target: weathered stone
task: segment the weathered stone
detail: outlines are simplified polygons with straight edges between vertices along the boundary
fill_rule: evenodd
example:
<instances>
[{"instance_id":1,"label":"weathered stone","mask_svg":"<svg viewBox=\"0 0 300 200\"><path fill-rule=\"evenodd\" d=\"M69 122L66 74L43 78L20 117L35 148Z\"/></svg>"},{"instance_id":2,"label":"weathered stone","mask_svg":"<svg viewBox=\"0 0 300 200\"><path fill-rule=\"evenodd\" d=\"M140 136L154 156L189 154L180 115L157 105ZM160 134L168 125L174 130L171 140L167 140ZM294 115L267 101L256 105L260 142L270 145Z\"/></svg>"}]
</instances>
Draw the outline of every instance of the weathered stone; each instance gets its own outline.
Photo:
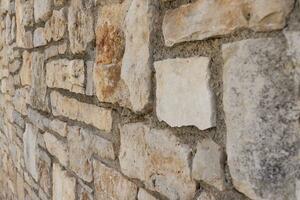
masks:
<instances>
[{"instance_id":1,"label":"weathered stone","mask_svg":"<svg viewBox=\"0 0 300 200\"><path fill-rule=\"evenodd\" d=\"M67 166L68 166L69 155L68 150L67 144L57 138L53 135L47 132L43 135L46 147L50 154L56 157L62 165Z\"/></svg>"},{"instance_id":2,"label":"weathered stone","mask_svg":"<svg viewBox=\"0 0 300 200\"><path fill-rule=\"evenodd\" d=\"M46 60L55 56L61 55L65 54L67 49L67 45L65 41L64 43L63 43L56 45L48 46L50 47L46 48L44 52L45 52L45 58Z\"/></svg>"},{"instance_id":3,"label":"weathered stone","mask_svg":"<svg viewBox=\"0 0 300 200\"><path fill-rule=\"evenodd\" d=\"M10 15L6 15L5 21L6 27L6 34L5 32L6 44L8 45L12 44L15 39L16 35L16 20L15 16L11 17Z\"/></svg>"},{"instance_id":4,"label":"weathered stone","mask_svg":"<svg viewBox=\"0 0 300 200\"><path fill-rule=\"evenodd\" d=\"M285 44L279 39L266 38L264 39L250 39L225 45L222 47L224 63L225 64L223 73L224 87L224 95L223 99L225 114L225 119L227 130L227 142L226 147L228 158L228 164L235 188L252 199L289 199L294 200L296 191L295 187L295 183L299 174L299 110L299 82L300 78L299 65L293 67L292 60L286 55Z\"/></svg>"},{"instance_id":5,"label":"weathered stone","mask_svg":"<svg viewBox=\"0 0 300 200\"><path fill-rule=\"evenodd\" d=\"M39 185L44 192L49 196L51 195L51 158L47 155L48 154L40 149L39 150L38 168L39 178Z\"/></svg>"},{"instance_id":6,"label":"weathered stone","mask_svg":"<svg viewBox=\"0 0 300 200\"><path fill-rule=\"evenodd\" d=\"M93 189L86 185L81 181L78 181L77 187L78 199L81 200L91 200L95 199L93 197Z\"/></svg>"},{"instance_id":7,"label":"weathered stone","mask_svg":"<svg viewBox=\"0 0 300 200\"><path fill-rule=\"evenodd\" d=\"M24 147L24 154L25 166L27 170L36 181L38 180L38 176L37 157L37 141L38 129L32 125L27 123L25 131L23 135Z\"/></svg>"},{"instance_id":8,"label":"weathered stone","mask_svg":"<svg viewBox=\"0 0 300 200\"><path fill-rule=\"evenodd\" d=\"M151 69L152 65L150 38L154 23L153 21L157 13L156 7L157 1L155 0L133 0L130 5L127 15L125 19L125 42L126 40L125 50L122 62L121 73L121 79L123 80L129 91L129 98L131 105L132 111L140 111L144 109L150 102L151 88Z\"/></svg>"},{"instance_id":9,"label":"weathered stone","mask_svg":"<svg viewBox=\"0 0 300 200\"><path fill-rule=\"evenodd\" d=\"M49 129L50 129L56 132L62 136L62 137L66 137L68 133L68 127L66 122L62 122L62 121L55 119L51 121L49 125Z\"/></svg>"},{"instance_id":10,"label":"weathered stone","mask_svg":"<svg viewBox=\"0 0 300 200\"><path fill-rule=\"evenodd\" d=\"M47 44L47 42L45 38L44 32L44 28L38 27L40 28L38 28L34 31L33 42L34 47L38 47L43 46Z\"/></svg>"},{"instance_id":11,"label":"weathered stone","mask_svg":"<svg viewBox=\"0 0 300 200\"><path fill-rule=\"evenodd\" d=\"M95 196L97 200L105 200L109 199L120 200L134 200L136 199L137 191L137 186L122 176L122 174L118 172L111 168L107 167L103 164L98 161L94 160L93 162L94 174Z\"/></svg>"},{"instance_id":12,"label":"weathered stone","mask_svg":"<svg viewBox=\"0 0 300 200\"><path fill-rule=\"evenodd\" d=\"M44 61L44 54L42 53L37 52L33 52L32 59L32 82L31 86L30 99L31 105L35 108L46 111L50 110L49 109L48 105L47 90L46 79L45 74L46 76Z\"/></svg>"},{"instance_id":13,"label":"weathered stone","mask_svg":"<svg viewBox=\"0 0 300 200\"><path fill-rule=\"evenodd\" d=\"M209 84L210 77L209 64L209 58L205 57L194 57L185 59L181 58L171 59L155 62L154 64L156 72L156 82L157 86L156 93L157 100L156 111L158 118L166 122L172 126L183 126L194 125L202 130L215 126L215 105L214 96Z\"/></svg>"},{"instance_id":14,"label":"weathered stone","mask_svg":"<svg viewBox=\"0 0 300 200\"><path fill-rule=\"evenodd\" d=\"M55 60L51 61L46 64L46 82L48 87L53 88L61 88L66 89L72 92L79 93L84 93L84 76L85 72L84 68L84 64L83 60L72 60L70 61L66 59L58 59L60 60Z\"/></svg>"},{"instance_id":15,"label":"weathered stone","mask_svg":"<svg viewBox=\"0 0 300 200\"><path fill-rule=\"evenodd\" d=\"M212 194L205 191L202 191L200 195L197 199L198 200L215 200L215 198Z\"/></svg>"},{"instance_id":16,"label":"weathered stone","mask_svg":"<svg viewBox=\"0 0 300 200\"><path fill-rule=\"evenodd\" d=\"M10 75L6 78L2 79L1 84L1 92L5 94L7 94L11 96L14 96L15 92L15 89L13 76Z\"/></svg>"},{"instance_id":17,"label":"weathered stone","mask_svg":"<svg viewBox=\"0 0 300 200\"><path fill-rule=\"evenodd\" d=\"M189 167L189 158L191 155L191 149L186 145L180 143L178 139L168 130L162 130L154 129L150 130L150 127L142 123L134 123L125 125L120 128L121 142L119 158L122 172L126 175L132 178L137 178L143 181L148 189L154 190L161 193L170 199L173 200L179 199L186 200L192 199L195 193L196 185L190 176L191 171Z\"/></svg>"},{"instance_id":18,"label":"weathered stone","mask_svg":"<svg viewBox=\"0 0 300 200\"><path fill-rule=\"evenodd\" d=\"M284 33L287 40L288 48L288 55L292 57L293 62L298 66L300 65L300 31L285 31Z\"/></svg>"},{"instance_id":19,"label":"weathered stone","mask_svg":"<svg viewBox=\"0 0 300 200\"><path fill-rule=\"evenodd\" d=\"M67 25L66 16L65 11L66 13L66 9L63 8L59 10L60 11L54 10L52 15L50 19L46 22L45 27L45 37L48 42L52 41L58 41L63 38L64 35L66 31Z\"/></svg>"},{"instance_id":20,"label":"weathered stone","mask_svg":"<svg viewBox=\"0 0 300 200\"><path fill-rule=\"evenodd\" d=\"M93 96L95 94L95 90L94 83L93 74L94 62L92 61L87 61L86 64L86 77L87 75L86 82L87 80L86 85L86 95Z\"/></svg>"},{"instance_id":21,"label":"weathered stone","mask_svg":"<svg viewBox=\"0 0 300 200\"><path fill-rule=\"evenodd\" d=\"M15 109L19 112L24 115L27 115L27 104L29 104L29 89L27 88L19 88L21 89L17 89L13 98L13 104Z\"/></svg>"},{"instance_id":22,"label":"weathered stone","mask_svg":"<svg viewBox=\"0 0 300 200\"><path fill-rule=\"evenodd\" d=\"M88 1L82 0L71 0L71 4L69 8L68 17L68 28L69 34L70 46L72 53L76 54L79 53L83 53L87 47L88 43L92 41L94 38L94 32L92 6L93 8L93 1L89 0Z\"/></svg>"},{"instance_id":23,"label":"weathered stone","mask_svg":"<svg viewBox=\"0 0 300 200\"><path fill-rule=\"evenodd\" d=\"M35 22L38 22L45 21L51 16L52 12L52 0L34 0L34 16Z\"/></svg>"},{"instance_id":24,"label":"weathered stone","mask_svg":"<svg viewBox=\"0 0 300 200\"><path fill-rule=\"evenodd\" d=\"M156 198L151 195L145 190L141 188L140 187L138 194L138 200L157 200L157 198Z\"/></svg>"},{"instance_id":25,"label":"weathered stone","mask_svg":"<svg viewBox=\"0 0 300 200\"><path fill-rule=\"evenodd\" d=\"M32 81L31 75L32 71L32 67L31 69L32 63L32 53L27 52L29 51L24 51L22 55L23 61L20 71L20 75L21 83L23 86L30 86Z\"/></svg>"},{"instance_id":26,"label":"weathered stone","mask_svg":"<svg viewBox=\"0 0 300 200\"><path fill-rule=\"evenodd\" d=\"M32 32L28 31L25 30L25 26L29 26L33 24L33 0L17 0L15 1L16 15L16 42L18 47L27 48L31 48L33 47L32 40Z\"/></svg>"},{"instance_id":27,"label":"weathered stone","mask_svg":"<svg viewBox=\"0 0 300 200\"><path fill-rule=\"evenodd\" d=\"M52 108L53 115L56 116L64 116L69 118L73 120L77 120L92 125L101 130L107 131L108 132L111 130L112 126L112 114L110 109L103 108L90 104L80 102L75 99L70 98L63 96L59 93L55 91L53 92L52 92L50 96Z\"/></svg>"},{"instance_id":28,"label":"weathered stone","mask_svg":"<svg viewBox=\"0 0 300 200\"><path fill-rule=\"evenodd\" d=\"M54 0L54 5L57 6L63 6L65 4L65 0Z\"/></svg>"},{"instance_id":29,"label":"weathered stone","mask_svg":"<svg viewBox=\"0 0 300 200\"><path fill-rule=\"evenodd\" d=\"M281 29L286 25L286 19L294 6L294 0L246 0L242 1L238 0L197 0L196 2L184 5L176 9L167 11L163 21L163 32L166 46L171 46L176 43L187 41L202 40L207 38L214 37L231 33L236 30L243 28L249 28L255 31L269 31Z\"/></svg>"},{"instance_id":30,"label":"weathered stone","mask_svg":"<svg viewBox=\"0 0 300 200\"><path fill-rule=\"evenodd\" d=\"M55 163L53 165L53 200L75 200L76 194L76 180L74 177L70 177L67 173L67 171L63 170L59 164Z\"/></svg>"},{"instance_id":31,"label":"weathered stone","mask_svg":"<svg viewBox=\"0 0 300 200\"><path fill-rule=\"evenodd\" d=\"M46 117L42 115L38 112L30 108L28 108L28 117L31 122L40 129L45 131L48 126L49 128L50 119L49 119Z\"/></svg>"},{"instance_id":32,"label":"weathered stone","mask_svg":"<svg viewBox=\"0 0 300 200\"><path fill-rule=\"evenodd\" d=\"M223 169L224 163L224 155L221 148L214 142L210 139L205 139L198 143L197 147L197 151L194 158L192 168L192 174L193 178L197 180L201 180L215 187L220 190L224 190L225 189L224 182L225 178L224 177L224 173Z\"/></svg>"},{"instance_id":33,"label":"weathered stone","mask_svg":"<svg viewBox=\"0 0 300 200\"><path fill-rule=\"evenodd\" d=\"M14 73L18 70L19 70L19 69L21 66L21 62L18 60L14 60L13 62L9 64L9 72ZM17 75L13 76L16 77L16 76ZM19 83L16 81L15 81L15 82ZM15 77L14 79L16 80ZM19 85L18 83L17 85Z\"/></svg>"},{"instance_id":34,"label":"weathered stone","mask_svg":"<svg viewBox=\"0 0 300 200\"><path fill-rule=\"evenodd\" d=\"M92 175L92 157L93 153L98 153L96 154L103 158L114 159L115 156L112 143L111 143L106 140L94 135L85 129L81 129L78 127L69 128L68 140L70 156L70 168L80 177L87 182L91 182L93 178ZM80 155L80 157L77 156Z\"/></svg>"}]
</instances>

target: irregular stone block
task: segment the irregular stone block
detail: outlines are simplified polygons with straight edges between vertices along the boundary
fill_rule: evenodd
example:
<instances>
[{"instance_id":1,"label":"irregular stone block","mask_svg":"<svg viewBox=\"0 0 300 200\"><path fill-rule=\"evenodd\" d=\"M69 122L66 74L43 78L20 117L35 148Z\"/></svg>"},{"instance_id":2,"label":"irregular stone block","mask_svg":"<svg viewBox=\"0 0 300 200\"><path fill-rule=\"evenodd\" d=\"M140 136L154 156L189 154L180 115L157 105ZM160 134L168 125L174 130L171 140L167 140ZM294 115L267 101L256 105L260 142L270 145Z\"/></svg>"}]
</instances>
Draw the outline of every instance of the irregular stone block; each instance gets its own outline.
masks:
<instances>
[{"instance_id":1,"label":"irregular stone block","mask_svg":"<svg viewBox=\"0 0 300 200\"><path fill-rule=\"evenodd\" d=\"M5 20L5 28L6 26L5 32L5 36L7 46L8 45L12 44L15 40L16 34L16 20L15 16L6 15Z\"/></svg>"},{"instance_id":2,"label":"irregular stone block","mask_svg":"<svg viewBox=\"0 0 300 200\"><path fill-rule=\"evenodd\" d=\"M190 176L191 171L189 165L189 159L191 155L191 150L187 145L181 144L177 138L167 129L163 130L153 129L151 131L150 127L142 123L133 123L131 124L126 124L120 128L121 142L119 158L122 172L129 177L139 179L143 181L147 188L159 192L172 200L180 199L185 200L189 200L193 198L197 186Z\"/></svg>"},{"instance_id":3,"label":"irregular stone block","mask_svg":"<svg viewBox=\"0 0 300 200\"><path fill-rule=\"evenodd\" d=\"M86 85L86 95L93 96L95 93L94 81L93 77L94 63L93 61L87 61L86 64L86 77L87 75L86 82L87 80Z\"/></svg>"},{"instance_id":4,"label":"irregular stone block","mask_svg":"<svg viewBox=\"0 0 300 200\"><path fill-rule=\"evenodd\" d=\"M27 104L29 104L29 89L27 88L19 88L21 89L17 89L13 98L13 104L15 109L19 112L24 115L27 115Z\"/></svg>"},{"instance_id":5,"label":"irregular stone block","mask_svg":"<svg viewBox=\"0 0 300 200\"><path fill-rule=\"evenodd\" d=\"M54 163L53 166L53 200L75 200L76 196L76 180L74 177L70 177L67 173L68 172L64 170L56 163Z\"/></svg>"},{"instance_id":6,"label":"irregular stone block","mask_svg":"<svg viewBox=\"0 0 300 200\"><path fill-rule=\"evenodd\" d=\"M30 86L32 81L31 72L32 74L32 53L27 52L29 51L24 51L22 55L23 62L20 71L20 77L22 86Z\"/></svg>"},{"instance_id":7,"label":"irregular stone block","mask_svg":"<svg viewBox=\"0 0 300 200\"><path fill-rule=\"evenodd\" d=\"M34 47L38 47L43 46L47 44L47 42L44 35L44 28L38 27L40 28L38 28L34 31L33 42Z\"/></svg>"},{"instance_id":8,"label":"irregular stone block","mask_svg":"<svg viewBox=\"0 0 300 200\"><path fill-rule=\"evenodd\" d=\"M59 10L54 10L52 15L50 19L46 22L45 27L45 37L48 42L52 41L58 41L63 38L64 35L66 31L67 25L67 21L65 11L66 13L66 9L63 8Z\"/></svg>"},{"instance_id":9,"label":"irregular stone block","mask_svg":"<svg viewBox=\"0 0 300 200\"><path fill-rule=\"evenodd\" d=\"M39 185L44 192L49 196L51 196L51 186L52 188L51 179L51 159L47 154L47 153L40 149L39 150L38 168L39 174Z\"/></svg>"},{"instance_id":10,"label":"irregular stone block","mask_svg":"<svg viewBox=\"0 0 300 200\"><path fill-rule=\"evenodd\" d=\"M93 195L93 189L86 185L81 181L78 181L77 188L76 192L77 190L79 200L94 200Z\"/></svg>"},{"instance_id":11,"label":"irregular stone block","mask_svg":"<svg viewBox=\"0 0 300 200\"><path fill-rule=\"evenodd\" d=\"M49 153L57 158L62 165L67 166L68 166L69 155L68 150L67 144L57 138L53 135L47 132L46 131L43 135L46 147Z\"/></svg>"},{"instance_id":12,"label":"irregular stone block","mask_svg":"<svg viewBox=\"0 0 300 200\"><path fill-rule=\"evenodd\" d=\"M52 0L34 0L34 16L35 22L40 22L45 21L51 16L52 12L52 4L53 4Z\"/></svg>"},{"instance_id":13,"label":"irregular stone block","mask_svg":"<svg viewBox=\"0 0 300 200\"><path fill-rule=\"evenodd\" d=\"M201 180L215 187L220 190L224 190L225 189L224 182L225 179L223 165L224 167L224 155L221 148L214 142L210 139L205 139L198 143L197 147L197 151L194 158L192 168L192 174L193 178L197 180Z\"/></svg>"},{"instance_id":14,"label":"irregular stone block","mask_svg":"<svg viewBox=\"0 0 300 200\"><path fill-rule=\"evenodd\" d=\"M66 137L68 133L68 127L66 122L63 122L59 120L55 119L51 121L49 125L49 129L50 129L56 132L63 137Z\"/></svg>"},{"instance_id":15,"label":"irregular stone block","mask_svg":"<svg viewBox=\"0 0 300 200\"><path fill-rule=\"evenodd\" d=\"M45 67L44 62L44 54L42 53L37 52L33 52L32 59L32 81L30 95L30 99L31 105L35 108L45 111L49 111L47 94L46 75Z\"/></svg>"},{"instance_id":16,"label":"irregular stone block","mask_svg":"<svg viewBox=\"0 0 300 200\"><path fill-rule=\"evenodd\" d=\"M38 129L32 125L27 123L26 126L25 131L23 135L24 149L24 156L25 166L27 170L36 181L38 180L38 176L37 157L37 141Z\"/></svg>"},{"instance_id":17,"label":"irregular stone block","mask_svg":"<svg viewBox=\"0 0 300 200\"><path fill-rule=\"evenodd\" d=\"M67 45L65 41L64 43L63 43L56 45L52 45L45 49L44 54L45 52L45 58L46 60L55 56L61 55L65 54L67 49Z\"/></svg>"},{"instance_id":18,"label":"irregular stone block","mask_svg":"<svg viewBox=\"0 0 300 200\"><path fill-rule=\"evenodd\" d=\"M157 198L156 198L151 195L145 190L141 188L140 187L138 194L138 200L157 200Z\"/></svg>"},{"instance_id":19,"label":"irregular stone block","mask_svg":"<svg viewBox=\"0 0 300 200\"><path fill-rule=\"evenodd\" d=\"M156 91L156 112L159 120L167 122L170 126L175 127L194 125L200 129L203 130L213 127L216 123L215 114L215 102L213 93L209 84L210 77L209 64L209 58L205 57L193 57L191 58L183 58L169 59L155 62L154 65L156 73L156 82L157 86Z\"/></svg>"},{"instance_id":20,"label":"irregular stone block","mask_svg":"<svg viewBox=\"0 0 300 200\"><path fill-rule=\"evenodd\" d=\"M103 108L90 104L83 103L71 98L66 97L55 91L53 91L50 96L52 108L52 111L54 116L64 116L69 118L73 120L77 120L92 125L101 130L107 131L108 132L111 130L112 126L112 114L110 109Z\"/></svg>"},{"instance_id":21,"label":"irregular stone block","mask_svg":"<svg viewBox=\"0 0 300 200\"><path fill-rule=\"evenodd\" d=\"M93 5L93 1L77 0L71 0L69 9L68 14L68 30L69 34L70 46L71 51L73 54L82 53L85 51L87 46L89 42L91 42L94 38L93 14L92 9Z\"/></svg>"},{"instance_id":22,"label":"irregular stone block","mask_svg":"<svg viewBox=\"0 0 300 200\"><path fill-rule=\"evenodd\" d=\"M277 199L295 199L295 183L297 179L297 174L299 170L299 96L299 82L300 78L299 65L291 63L294 60L286 55L285 44L280 40L276 38L265 38L263 39L251 39L223 45L222 49L224 62L224 70L223 74L224 86L224 94L223 99L225 114L225 120L227 128L227 142L226 147L228 158L228 164L235 188L252 199L262 199L266 200ZM290 47L289 51L294 48Z\"/></svg>"},{"instance_id":23,"label":"irregular stone block","mask_svg":"<svg viewBox=\"0 0 300 200\"><path fill-rule=\"evenodd\" d=\"M228 34L242 28L249 28L255 31L270 31L284 28L286 23L286 19L293 8L294 0L246 0L242 1L238 0L197 0L196 2L184 5L176 9L167 11L164 17L163 24L163 32L166 46L171 46L177 43L186 41L201 40L212 37Z\"/></svg>"},{"instance_id":24,"label":"irregular stone block","mask_svg":"<svg viewBox=\"0 0 300 200\"><path fill-rule=\"evenodd\" d=\"M68 142L69 146L70 158L70 168L80 177L85 181L90 182L93 180L92 173L92 157L93 153L97 153L102 158L114 159L115 155L112 143L104 139L94 135L85 129L81 129L78 127L69 127ZM80 155L80 157L77 156Z\"/></svg>"},{"instance_id":25,"label":"irregular stone block","mask_svg":"<svg viewBox=\"0 0 300 200\"><path fill-rule=\"evenodd\" d=\"M122 176L122 174L118 172L111 168L107 167L103 164L98 161L95 160L93 161L94 175L95 195L96 199L101 200L113 199L116 200L134 200L136 199L137 191L137 186Z\"/></svg>"},{"instance_id":26,"label":"irregular stone block","mask_svg":"<svg viewBox=\"0 0 300 200\"><path fill-rule=\"evenodd\" d=\"M66 59L58 59L60 60L55 60L51 61L46 64L46 82L48 87L53 88L61 88L77 93L84 93L84 83L85 79L84 77L85 73L84 64L83 60L72 60L70 61Z\"/></svg>"}]
</instances>

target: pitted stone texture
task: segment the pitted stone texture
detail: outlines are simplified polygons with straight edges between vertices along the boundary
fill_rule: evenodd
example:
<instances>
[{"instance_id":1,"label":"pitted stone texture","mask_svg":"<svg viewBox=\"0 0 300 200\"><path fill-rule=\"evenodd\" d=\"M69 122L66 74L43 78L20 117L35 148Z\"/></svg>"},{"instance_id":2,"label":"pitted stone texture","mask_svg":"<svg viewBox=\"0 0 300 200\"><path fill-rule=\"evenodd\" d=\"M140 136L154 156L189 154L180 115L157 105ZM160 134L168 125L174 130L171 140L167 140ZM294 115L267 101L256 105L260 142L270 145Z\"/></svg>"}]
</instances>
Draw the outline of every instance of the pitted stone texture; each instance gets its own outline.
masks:
<instances>
[{"instance_id":1,"label":"pitted stone texture","mask_svg":"<svg viewBox=\"0 0 300 200\"><path fill-rule=\"evenodd\" d=\"M38 129L32 125L30 124L26 124L26 126L25 131L23 135L24 147L24 154L25 166L27 170L36 181L38 180L38 170L37 163L38 159L37 155L37 141Z\"/></svg>"},{"instance_id":2,"label":"pitted stone texture","mask_svg":"<svg viewBox=\"0 0 300 200\"><path fill-rule=\"evenodd\" d=\"M38 181L39 185L43 191L44 192L49 196L51 195L51 186L52 188L51 181L51 159L47 154L47 153L39 149L39 154L38 152L39 157L38 162L39 182Z\"/></svg>"},{"instance_id":3,"label":"pitted stone texture","mask_svg":"<svg viewBox=\"0 0 300 200\"><path fill-rule=\"evenodd\" d=\"M33 23L33 0L16 0L15 2L16 16L16 42L18 47L25 48L31 48L33 47L32 38L32 32L28 31L25 30L25 26L31 26Z\"/></svg>"},{"instance_id":4,"label":"pitted stone texture","mask_svg":"<svg viewBox=\"0 0 300 200\"><path fill-rule=\"evenodd\" d=\"M94 38L93 14L92 9L94 4L92 0L71 0L71 4L69 8L68 15L68 26L70 45L71 50L73 54L82 53L86 50L88 43L92 41Z\"/></svg>"},{"instance_id":5,"label":"pitted stone texture","mask_svg":"<svg viewBox=\"0 0 300 200\"><path fill-rule=\"evenodd\" d=\"M138 200L157 200L157 198L156 198L151 195L145 190L141 188L140 187L138 194Z\"/></svg>"},{"instance_id":6,"label":"pitted stone texture","mask_svg":"<svg viewBox=\"0 0 300 200\"><path fill-rule=\"evenodd\" d=\"M125 85L123 80L121 78L121 72L122 60L125 48L125 36L123 30L123 24L125 16L128 10L127 1L122 3L103 6L99 11L98 20L96 30L96 60L93 77L95 86L95 91L98 98L101 101L113 103L118 103L123 106L128 106L130 105L128 97L128 90Z\"/></svg>"},{"instance_id":7,"label":"pitted stone texture","mask_svg":"<svg viewBox=\"0 0 300 200\"><path fill-rule=\"evenodd\" d=\"M210 139L205 139L198 143L197 147L197 151L193 160L192 173L193 178L197 180L201 180L215 187L220 190L224 190L225 189L224 182L225 178L224 177L223 164L224 166L224 156L221 148L214 142Z\"/></svg>"},{"instance_id":8,"label":"pitted stone texture","mask_svg":"<svg viewBox=\"0 0 300 200\"><path fill-rule=\"evenodd\" d=\"M276 38L273 39L268 38L264 39L250 39L225 45L222 47L224 63L225 64L223 73L224 87L224 95L223 99L225 114L225 120L227 128L227 142L226 147L228 158L228 164L235 188L252 199L262 199L266 200L281 199L288 199L295 200L295 183L299 174L299 109L299 82L300 78L299 69L299 65L292 67L291 59L286 56L285 44L280 40Z\"/></svg>"},{"instance_id":9,"label":"pitted stone texture","mask_svg":"<svg viewBox=\"0 0 300 200\"><path fill-rule=\"evenodd\" d=\"M151 73L152 61L151 50L150 37L152 32L154 22L153 21L157 13L156 7L157 1L155 0L133 0L130 5L128 12L125 19L125 42L126 40L125 50L122 62L121 73L121 79L123 80L129 91L129 98L132 111L142 111L150 103L151 87Z\"/></svg>"},{"instance_id":10,"label":"pitted stone texture","mask_svg":"<svg viewBox=\"0 0 300 200\"><path fill-rule=\"evenodd\" d=\"M69 156L67 144L57 138L53 135L47 132L43 135L46 147L50 154L56 157L62 165L67 166L68 166Z\"/></svg>"},{"instance_id":11,"label":"pitted stone texture","mask_svg":"<svg viewBox=\"0 0 300 200\"><path fill-rule=\"evenodd\" d=\"M48 87L53 88L61 88L77 93L84 93L84 75L85 73L84 64L83 60L76 60L58 59L60 60L55 60L51 61L46 64L46 82Z\"/></svg>"},{"instance_id":12,"label":"pitted stone texture","mask_svg":"<svg viewBox=\"0 0 300 200\"><path fill-rule=\"evenodd\" d=\"M63 170L59 164L55 163L53 165L53 200L75 200L76 196L76 180L74 177L70 177L67 173L67 171Z\"/></svg>"},{"instance_id":13,"label":"pitted stone texture","mask_svg":"<svg viewBox=\"0 0 300 200\"><path fill-rule=\"evenodd\" d=\"M35 108L45 111L49 111L48 101L47 94L47 90L46 79L45 75L46 75L44 60L44 54L39 52L33 52L32 59L32 81L30 95L30 99L31 105Z\"/></svg>"},{"instance_id":14,"label":"pitted stone texture","mask_svg":"<svg viewBox=\"0 0 300 200\"><path fill-rule=\"evenodd\" d=\"M52 0L34 0L34 16L35 22L38 22L45 21L51 16L52 12L52 4L53 4Z\"/></svg>"},{"instance_id":15,"label":"pitted stone texture","mask_svg":"<svg viewBox=\"0 0 300 200\"><path fill-rule=\"evenodd\" d=\"M38 47L43 46L47 44L47 42L45 38L44 32L44 28L38 27L40 28L38 28L34 31L33 42L34 47Z\"/></svg>"},{"instance_id":16,"label":"pitted stone texture","mask_svg":"<svg viewBox=\"0 0 300 200\"><path fill-rule=\"evenodd\" d=\"M137 186L122 176L122 174L113 169L106 166L100 162L96 160L93 161L94 174L95 196L97 200L105 200L109 199L118 200L134 200L136 199L137 191Z\"/></svg>"},{"instance_id":17,"label":"pitted stone texture","mask_svg":"<svg viewBox=\"0 0 300 200\"><path fill-rule=\"evenodd\" d=\"M50 40L57 41L58 41L63 38L64 35L66 31L67 25L66 16L65 11L66 13L66 9L63 8L59 10L54 10L52 15L50 19L46 22L45 27L45 37L48 42L52 41Z\"/></svg>"},{"instance_id":18,"label":"pitted stone texture","mask_svg":"<svg viewBox=\"0 0 300 200\"><path fill-rule=\"evenodd\" d=\"M29 104L29 89L27 88L19 88L21 89L17 89L13 98L13 103L14 107L16 110L17 111L23 115L27 115L27 104Z\"/></svg>"},{"instance_id":19,"label":"pitted stone texture","mask_svg":"<svg viewBox=\"0 0 300 200\"><path fill-rule=\"evenodd\" d=\"M156 80L157 84L156 95L157 100L156 103L156 112L159 120L167 122L172 127L177 127L193 125L203 130L213 127L216 123L215 118L215 105L214 96L209 84L210 77L209 64L209 58L205 57L194 57L190 58L183 58L169 59L155 62L154 65L156 73Z\"/></svg>"},{"instance_id":20,"label":"pitted stone texture","mask_svg":"<svg viewBox=\"0 0 300 200\"><path fill-rule=\"evenodd\" d=\"M121 140L120 152L119 157L121 169L124 174L132 178L137 178L143 181L148 189L157 191L172 200L182 199L183 200L189 200L193 198L197 186L190 176L191 171L189 165L189 159L191 155L191 149L186 145L180 143L178 139L168 130L162 130L154 129L150 130L150 127L142 123L133 123L125 125L120 128Z\"/></svg>"},{"instance_id":21,"label":"pitted stone texture","mask_svg":"<svg viewBox=\"0 0 300 200\"><path fill-rule=\"evenodd\" d=\"M298 66L299 67L295 68L299 70L300 62L300 31L285 31L284 33L287 40L288 48L288 55L292 57L294 64Z\"/></svg>"},{"instance_id":22,"label":"pitted stone texture","mask_svg":"<svg viewBox=\"0 0 300 200\"><path fill-rule=\"evenodd\" d=\"M45 49L45 59L48 59L53 57L56 56L65 54L67 49L67 43L65 42L63 43L62 43L55 45L49 46L49 47Z\"/></svg>"},{"instance_id":23,"label":"pitted stone texture","mask_svg":"<svg viewBox=\"0 0 300 200\"><path fill-rule=\"evenodd\" d=\"M68 142L69 146L70 158L70 168L80 177L85 181L90 182L93 180L92 171L92 156L95 151L100 157L114 159L115 156L112 143L106 140L94 135L90 132L84 129L80 129L79 127L69 127ZM80 157L77 156L80 155Z\"/></svg>"},{"instance_id":24,"label":"pitted stone texture","mask_svg":"<svg viewBox=\"0 0 300 200\"><path fill-rule=\"evenodd\" d=\"M103 108L90 104L80 102L75 99L67 97L66 97L55 91L53 91L50 96L53 115L56 116L64 116L69 118L73 120L77 120L94 126L99 129L107 132L111 132L110 131L112 127L112 114L110 109Z\"/></svg>"},{"instance_id":25,"label":"pitted stone texture","mask_svg":"<svg viewBox=\"0 0 300 200\"><path fill-rule=\"evenodd\" d=\"M228 34L242 28L249 28L255 31L270 31L284 28L286 23L286 19L293 8L294 0L246 0L242 1L238 0L197 0L196 2L184 5L176 9L167 11L163 21L163 32L166 45L171 46L177 43L186 41L201 40L212 37Z\"/></svg>"},{"instance_id":26,"label":"pitted stone texture","mask_svg":"<svg viewBox=\"0 0 300 200\"><path fill-rule=\"evenodd\" d=\"M20 71L20 77L22 86L30 86L32 81L31 72L32 74L32 53L27 52L29 51L24 51L22 55L23 62Z\"/></svg>"}]
</instances>

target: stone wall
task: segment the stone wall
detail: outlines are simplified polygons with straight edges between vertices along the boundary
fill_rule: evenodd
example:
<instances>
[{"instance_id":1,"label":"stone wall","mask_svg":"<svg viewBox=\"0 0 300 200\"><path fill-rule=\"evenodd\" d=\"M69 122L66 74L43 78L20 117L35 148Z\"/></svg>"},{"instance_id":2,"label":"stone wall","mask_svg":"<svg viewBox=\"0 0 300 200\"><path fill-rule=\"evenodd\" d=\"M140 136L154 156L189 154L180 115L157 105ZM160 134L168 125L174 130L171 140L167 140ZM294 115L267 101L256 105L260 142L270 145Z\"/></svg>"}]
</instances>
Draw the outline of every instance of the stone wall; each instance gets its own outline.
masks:
<instances>
[{"instance_id":1,"label":"stone wall","mask_svg":"<svg viewBox=\"0 0 300 200\"><path fill-rule=\"evenodd\" d=\"M168 200L300 200L300 3L293 0L0 0L0 200L7 200Z\"/></svg>"}]
</instances>

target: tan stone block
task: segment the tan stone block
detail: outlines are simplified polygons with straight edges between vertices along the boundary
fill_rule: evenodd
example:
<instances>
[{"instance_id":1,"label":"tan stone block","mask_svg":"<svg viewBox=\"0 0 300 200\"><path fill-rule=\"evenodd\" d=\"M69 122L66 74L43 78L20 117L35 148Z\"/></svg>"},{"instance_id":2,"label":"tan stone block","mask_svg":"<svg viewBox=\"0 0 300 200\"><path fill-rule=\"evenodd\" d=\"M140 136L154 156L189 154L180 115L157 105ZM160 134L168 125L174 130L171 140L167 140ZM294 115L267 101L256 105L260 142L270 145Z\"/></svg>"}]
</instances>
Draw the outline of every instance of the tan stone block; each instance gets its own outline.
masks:
<instances>
[{"instance_id":1,"label":"tan stone block","mask_svg":"<svg viewBox=\"0 0 300 200\"><path fill-rule=\"evenodd\" d=\"M24 51L22 55L23 61L20 71L20 75L21 83L23 86L29 86L31 85L32 77L31 79L32 67L32 53L27 52L29 51Z\"/></svg>"},{"instance_id":2,"label":"tan stone block","mask_svg":"<svg viewBox=\"0 0 300 200\"><path fill-rule=\"evenodd\" d=\"M52 15L50 19L46 22L45 27L45 37L48 42L52 41L58 41L63 38L64 35L66 31L67 25L66 13L66 9L63 8L59 10L54 10Z\"/></svg>"}]
</instances>

